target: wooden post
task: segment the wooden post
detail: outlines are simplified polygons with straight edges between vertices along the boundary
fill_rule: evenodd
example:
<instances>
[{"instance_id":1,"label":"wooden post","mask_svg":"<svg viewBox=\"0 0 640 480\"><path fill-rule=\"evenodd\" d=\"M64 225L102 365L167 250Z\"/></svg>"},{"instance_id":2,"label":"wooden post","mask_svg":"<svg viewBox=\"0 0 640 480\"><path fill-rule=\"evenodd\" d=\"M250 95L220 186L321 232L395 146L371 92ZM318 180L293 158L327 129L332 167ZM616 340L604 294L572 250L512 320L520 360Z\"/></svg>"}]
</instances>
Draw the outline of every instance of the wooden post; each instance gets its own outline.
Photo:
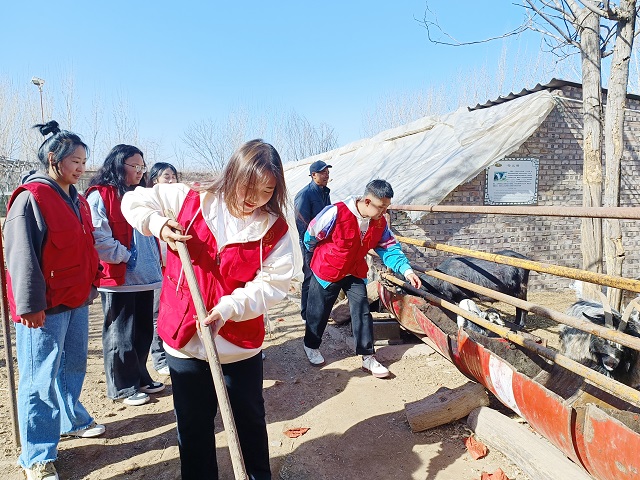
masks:
<instances>
[{"instance_id":1,"label":"wooden post","mask_svg":"<svg viewBox=\"0 0 640 480\"><path fill-rule=\"evenodd\" d=\"M2 234L2 230L0 225L0 298L3 333L3 340L5 348L5 355L8 385L8 389L9 405L13 429L13 442L16 449L20 448L20 442L17 411L16 393L14 373L12 348L10 331L11 323L8 303L7 286L7 278L5 268Z\"/></svg>"},{"instance_id":2,"label":"wooden post","mask_svg":"<svg viewBox=\"0 0 640 480\"><path fill-rule=\"evenodd\" d=\"M489 399L483 385L473 382L468 382L464 385L453 389L441 387L438 391L422 400L405 404L405 413L412 431L418 432L449 423L467 416L471 411L479 407L489 405Z\"/></svg>"},{"instance_id":3,"label":"wooden post","mask_svg":"<svg viewBox=\"0 0 640 480\"><path fill-rule=\"evenodd\" d=\"M236 480L248 480L238 436L220 362L214 340L209 327L202 326L202 322L208 315L204 302L195 274L189 253L185 243L176 241L177 248L197 314L210 368L224 426L227 436L234 474ZM166 212L170 219L176 220L173 212Z\"/></svg>"},{"instance_id":4,"label":"wooden post","mask_svg":"<svg viewBox=\"0 0 640 480\"><path fill-rule=\"evenodd\" d=\"M467 423L481 441L491 448L500 451L520 468L530 478L538 480L555 480L560 479L583 480L593 480L591 476L570 460L561 452L547 441L533 433L529 429L494 410L486 407L481 407L472 411L468 416Z\"/></svg>"}]
</instances>

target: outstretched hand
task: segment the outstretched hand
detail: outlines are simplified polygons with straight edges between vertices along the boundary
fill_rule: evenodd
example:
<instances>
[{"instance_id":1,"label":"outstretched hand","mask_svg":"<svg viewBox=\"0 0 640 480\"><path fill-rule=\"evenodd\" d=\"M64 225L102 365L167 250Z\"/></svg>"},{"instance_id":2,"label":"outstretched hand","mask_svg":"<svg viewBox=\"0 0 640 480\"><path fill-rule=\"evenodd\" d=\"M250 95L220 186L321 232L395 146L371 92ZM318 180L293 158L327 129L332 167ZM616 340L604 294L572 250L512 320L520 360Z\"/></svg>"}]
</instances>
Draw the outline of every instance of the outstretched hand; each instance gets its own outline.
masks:
<instances>
[{"instance_id":1,"label":"outstretched hand","mask_svg":"<svg viewBox=\"0 0 640 480\"><path fill-rule=\"evenodd\" d=\"M419 289L421 286L421 281L419 277L414 273L409 273L406 277L406 278L411 284L414 288Z\"/></svg>"},{"instance_id":2,"label":"outstretched hand","mask_svg":"<svg viewBox=\"0 0 640 480\"><path fill-rule=\"evenodd\" d=\"M177 247L176 242L185 242L193 237L190 235L183 235L184 227L176 221L172 220L168 220L162 228L159 236L160 240L165 241L172 250L176 251Z\"/></svg>"}]
</instances>

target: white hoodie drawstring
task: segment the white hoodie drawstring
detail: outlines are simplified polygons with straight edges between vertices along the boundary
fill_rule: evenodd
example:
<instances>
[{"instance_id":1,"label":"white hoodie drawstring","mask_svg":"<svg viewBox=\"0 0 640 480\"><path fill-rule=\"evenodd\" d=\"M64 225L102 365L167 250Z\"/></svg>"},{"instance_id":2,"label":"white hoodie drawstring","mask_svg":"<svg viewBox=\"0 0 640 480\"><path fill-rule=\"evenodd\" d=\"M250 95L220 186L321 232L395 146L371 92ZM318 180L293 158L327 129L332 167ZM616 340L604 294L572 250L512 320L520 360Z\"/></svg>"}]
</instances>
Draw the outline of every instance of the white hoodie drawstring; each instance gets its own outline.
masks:
<instances>
[{"instance_id":1,"label":"white hoodie drawstring","mask_svg":"<svg viewBox=\"0 0 640 480\"><path fill-rule=\"evenodd\" d=\"M272 327L268 313L264 290L264 278L261 283L261 290L264 307L265 305L264 322L270 339L272 339ZM263 274L263 236L260 239L260 271L261 277Z\"/></svg>"}]
</instances>

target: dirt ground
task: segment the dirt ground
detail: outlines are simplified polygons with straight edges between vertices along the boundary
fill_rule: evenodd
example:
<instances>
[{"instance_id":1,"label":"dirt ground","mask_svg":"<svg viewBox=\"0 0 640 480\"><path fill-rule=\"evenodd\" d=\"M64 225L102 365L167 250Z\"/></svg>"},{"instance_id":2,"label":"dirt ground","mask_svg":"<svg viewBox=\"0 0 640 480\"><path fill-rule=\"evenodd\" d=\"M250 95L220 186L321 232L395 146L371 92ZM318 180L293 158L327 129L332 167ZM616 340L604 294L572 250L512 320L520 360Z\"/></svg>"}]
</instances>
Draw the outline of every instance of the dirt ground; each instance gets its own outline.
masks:
<instances>
[{"instance_id":1,"label":"dirt ground","mask_svg":"<svg viewBox=\"0 0 640 480\"><path fill-rule=\"evenodd\" d=\"M390 379L376 379L360 370L361 363L349 347L350 326L329 326L321 348L327 362L323 368L311 367L302 350L303 324L300 317L297 298L291 297L270 311L274 334L266 342L265 378L264 387L273 478L289 480L333 480L365 478L372 480L415 480L479 479L483 471L491 473L500 467L511 480L528 480L527 476L498 451L491 451L484 459L472 460L462 442L470 433L463 420L421 433L412 433L404 413L404 404L425 398L442 387L454 388L469 381L448 362L415 337L407 333L404 344L377 346L378 359L393 372ZM99 304L91 307L88 369L82 400L97 421L106 425L106 435L93 439L65 439L60 442L56 465L61 479L179 479L179 460L172 403L170 378L157 375L148 362L153 377L167 384L165 391L152 396L152 401L144 406L126 406L106 399L101 346L102 315ZM9 409L7 374L3 350L0 362L0 453L0 477L7 480L24 479L23 473L16 465L17 453L13 446L13 432ZM234 479L226 444L226 438L219 421L217 437L217 451L222 479ZM563 311L573 300L573 295L532 294L528 298ZM532 317L530 321L538 335L548 337L553 347L554 322ZM290 439L282 432L297 427L310 428L305 435ZM494 398L491 406L501 408ZM509 314L510 307L500 306Z\"/></svg>"}]
</instances>

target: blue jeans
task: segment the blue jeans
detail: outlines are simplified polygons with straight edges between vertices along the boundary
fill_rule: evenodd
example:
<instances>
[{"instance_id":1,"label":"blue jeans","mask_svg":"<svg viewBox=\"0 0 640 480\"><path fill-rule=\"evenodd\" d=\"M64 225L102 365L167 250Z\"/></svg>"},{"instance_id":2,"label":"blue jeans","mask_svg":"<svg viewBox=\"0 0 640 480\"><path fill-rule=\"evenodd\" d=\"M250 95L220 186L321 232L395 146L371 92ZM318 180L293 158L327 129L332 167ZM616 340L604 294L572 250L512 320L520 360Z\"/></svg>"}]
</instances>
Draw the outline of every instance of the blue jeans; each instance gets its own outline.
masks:
<instances>
[{"instance_id":1,"label":"blue jeans","mask_svg":"<svg viewBox=\"0 0 640 480\"><path fill-rule=\"evenodd\" d=\"M154 302L153 325L154 329L153 334L153 339L151 344L150 351L154 368L157 371L167 366L166 355L163 345L163 341L159 336L157 332L157 320L159 312L160 295L161 289L156 289L154 292Z\"/></svg>"},{"instance_id":2,"label":"blue jeans","mask_svg":"<svg viewBox=\"0 0 640 480\"><path fill-rule=\"evenodd\" d=\"M172 381L174 408L177 420L178 440L181 464L181 480L218 480L218 468L216 459L215 426L214 422L218 403L208 362L193 358L178 358L168 354L167 359ZM228 393L246 469L250 480L271 480L264 401L262 392L263 374L262 356L258 354L246 360L222 365L223 374Z\"/></svg>"},{"instance_id":3,"label":"blue jeans","mask_svg":"<svg viewBox=\"0 0 640 480\"><path fill-rule=\"evenodd\" d=\"M28 328L20 324L15 324L16 332L16 345L19 375L18 398L18 419L22 448L18 462L22 467L30 468L36 463L48 463L57 459L57 447L61 434L87 427L94 421L79 400L86 372L88 349L88 307L84 306L61 313L46 315L44 326L40 328Z\"/></svg>"},{"instance_id":4,"label":"blue jeans","mask_svg":"<svg viewBox=\"0 0 640 480\"><path fill-rule=\"evenodd\" d=\"M352 330L356 346L356 355L368 355L374 353L373 340L373 321L369 308L369 304L364 280L349 275L323 288L313 274L310 281L307 308L307 315L304 340L304 345L313 349L319 348L333 305L339 294L340 290L344 291L347 297L350 310Z\"/></svg>"},{"instance_id":5,"label":"blue jeans","mask_svg":"<svg viewBox=\"0 0 640 480\"><path fill-rule=\"evenodd\" d=\"M125 398L135 394L140 386L149 385L153 381L149 374L146 366L153 334L153 290L135 292L101 292L104 321L102 336L105 374L108 398L114 399Z\"/></svg>"}]
</instances>

